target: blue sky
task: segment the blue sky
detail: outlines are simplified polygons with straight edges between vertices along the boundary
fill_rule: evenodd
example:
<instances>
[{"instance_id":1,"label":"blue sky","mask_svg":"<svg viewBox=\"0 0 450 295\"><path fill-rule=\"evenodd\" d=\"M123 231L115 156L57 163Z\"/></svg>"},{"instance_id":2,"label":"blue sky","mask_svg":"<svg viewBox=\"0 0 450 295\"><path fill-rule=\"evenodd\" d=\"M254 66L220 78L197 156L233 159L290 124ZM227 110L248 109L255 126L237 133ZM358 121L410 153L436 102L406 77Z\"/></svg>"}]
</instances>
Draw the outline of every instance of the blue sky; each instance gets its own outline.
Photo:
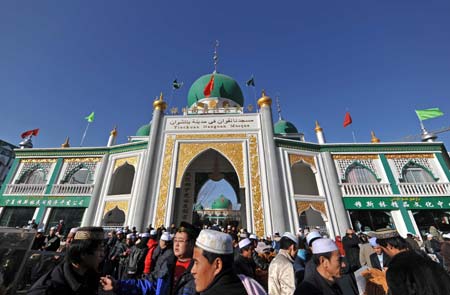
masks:
<instances>
[{"instance_id":1,"label":"blue sky","mask_svg":"<svg viewBox=\"0 0 450 295\"><path fill-rule=\"evenodd\" d=\"M369 142L371 129L383 141L397 141L406 136L421 132L414 109L438 107L447 115L424 123L431 130L450 125L450 1L390 1L386 0L372 1L198 1L7 1L0 1L0 91L1 111L0 138L17 145L22 132L39 127L41 133L34 141L35 147L57 147L70 135L72 146L78 146L86 124L84 117L94 110L97 117L87 133L85 146L105 146L112 126L118 125L119 142L123 142L141 126L151 120L153 98L162 91L170 97L172 80L176 77L186 83L170 101L171 106L184 107L189 87L200 75L212 72L212 55L214 40L219 39L220 72L234 77L241 85L248 104L254 104L253 90L245 88L244 82L254 73L258 94L263 87L272 98L279 94L283 117L292 122L305 134L306 140L315 142L314 121L318 119L329 142L352 142L352 129L358 142ZM346 109L350 111L355 123L344 129L342 123ZM450 131L439 136L446 144L450 143Z\"/></svg>"}]
</instances>

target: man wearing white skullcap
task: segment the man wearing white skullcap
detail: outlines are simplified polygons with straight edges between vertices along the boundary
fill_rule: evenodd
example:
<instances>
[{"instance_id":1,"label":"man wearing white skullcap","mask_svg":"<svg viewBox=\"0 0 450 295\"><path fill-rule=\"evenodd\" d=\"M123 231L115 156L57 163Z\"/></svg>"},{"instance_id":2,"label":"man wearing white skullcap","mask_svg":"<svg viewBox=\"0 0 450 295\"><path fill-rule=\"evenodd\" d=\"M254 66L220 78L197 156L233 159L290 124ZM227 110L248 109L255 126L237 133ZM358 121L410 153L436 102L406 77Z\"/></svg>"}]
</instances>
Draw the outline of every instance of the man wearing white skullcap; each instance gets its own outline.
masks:
<instances>
[{"instance_id":1,"label":"man wearing white skullcap","mask_svg":"<svg viewBox=\"0 0 450 295\"><path fill-rule=\"evenodd\" d=\"M237 274L242 274L255 279L256 265L252 257L254 251L254 247L252 242L249 238L245 238L239 242L239 256L235 260L234 265L234 269Z\"/></svg>"},{"instance_id":2,"label":"man wearing white skullcap","mask_svg":"<svg viewBox=\"0 0 450 295\"><path fill-rule=\"evenodd\" d=\"M246 290L240 279L233 270L233 249L231 236L224 233L212 230L204 229L200 233L195 245L193 257L194 265L191 272L195 280L196 291L203 295L222 295L235 295L247 294Z\"/></svg>"},{"instance_id":3,"label":"man wearing white skullcap","mask_svg":"<svg viewBox=\"0 0 450 295\"><path fill-rule=\"evenodd\" d=\"M371 267L376 268L380 270L386 270L390 261L390 257L386 254L384 252L381 247L377 242L377 237L373 237L368 240L374 251L375 252L370 255Z\"/></svg>"},{"instance_id":4,"label":"man wearing white skullcap","mask_svg":"<svg viewBox=\"0 0 450 295\"><path fill-rule=\"evenodd\" d=\"M340 287L336 283L336 279L340 277L341 267L341 263L339 250L335 243L329 239L322 238L315 241L312 245L312 250L313 254L312 259L316 267L311 275L305 278L295 291L295 294L316 294L339 295L344 294Z\"/></svg>"},{"instance_id":5,"label":"man wearing white skullcap","mask_svg":"<svg viewBox=\"0 0 450 295\"><path fill-rule=\"evenodd\" d=\"M270 295L281 294L293 294L295 287L295 275L293 265L298 249L298 240L297 235L287 232L280 238L280 248L279 252L269 265L269 274L268 287Z\"/></svg>"}]
</instances>

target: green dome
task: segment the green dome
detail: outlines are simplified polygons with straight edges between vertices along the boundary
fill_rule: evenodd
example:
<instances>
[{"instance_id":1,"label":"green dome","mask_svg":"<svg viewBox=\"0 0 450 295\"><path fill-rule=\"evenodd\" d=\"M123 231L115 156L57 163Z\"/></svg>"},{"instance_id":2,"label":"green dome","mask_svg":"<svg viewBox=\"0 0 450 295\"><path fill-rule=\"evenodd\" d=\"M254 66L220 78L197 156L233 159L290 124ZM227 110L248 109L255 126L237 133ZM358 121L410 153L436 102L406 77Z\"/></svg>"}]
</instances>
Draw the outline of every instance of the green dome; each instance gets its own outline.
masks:
<instances>
[{"instance_id":1,"label":"green dome","mask_svg":"<svg viewBox=\"0 0 450 295\"><path fill-rule=\"evenodd\" d=\"M274 126L274 133L277 134L287 134L298 133L298 131L296 127L290 122L283 120L279 120Z\"/></svg>"},{"instance_id":2,"label":"green dome","mask_svg":"<svg viewBox=\"0 0 450 295\"><path fill-rule=\"evenodd\" d=\"M220 197L212 202L211 209L232 209L232 202L227 198L222 195Z\"/></svg>"},{"instance_id":3,"label":"green dome","mask_svg":"<svg viewBox=\"0 0 450 295\"><path fill-rule=\"evenodd\" d=\"M194 207L194 211L203 210L204 210L204 208L201 203L197 203L199 204L195 204Z\"/></svg>"},{"instance_id":4,"label":"green dome","mask_svg":"<svg viewBox=\"0 0 450 295\"><path fill-rule=\"evenodd\" d=\"M142 125L138 130L137 129L136 136L149 136L150 131L151 127L151 123L149 124Z\"/></svg>"},{"instance_id":5,"label":"green dome","mask_svg":"<svg viewBox=\"0 0 450 295\"><path fill-rule=\"evenodd\" d=\"M240 87L236 81L232 78L226 75L215 73L214 76L214 87L210 97L217 97L226 98L235 102L241 106L243 106L244 100L242 92ZM188 95L188 106L190 107L194 104L199 100L205 98L204 91L205 87L209 82L212 74L207 74L197 79L192 85L189 90Z\"/></svg>"}]
</instances>

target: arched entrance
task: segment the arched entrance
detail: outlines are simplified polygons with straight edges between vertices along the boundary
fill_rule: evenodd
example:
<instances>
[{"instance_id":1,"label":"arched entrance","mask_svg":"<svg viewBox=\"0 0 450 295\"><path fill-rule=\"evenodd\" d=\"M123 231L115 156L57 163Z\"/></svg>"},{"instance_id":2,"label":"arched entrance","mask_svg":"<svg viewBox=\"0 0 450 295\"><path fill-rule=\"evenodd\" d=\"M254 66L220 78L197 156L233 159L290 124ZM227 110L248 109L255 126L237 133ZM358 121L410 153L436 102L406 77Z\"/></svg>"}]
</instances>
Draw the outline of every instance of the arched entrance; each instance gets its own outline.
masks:
<instances>
[{"instance_id":1,"label":"arched entrance","mask_svg":"<svg viewBox=\"0 0 450 295\"><path fill-rule=\"evenodd\" d=\"M230 214L234 214L238 216L237 220L241 226L245 226L245 218L246 211L244 202L245 198L245 192L244 188L240 188L238 176L235 169L230 161L218 151L214 149L208 149L195 157L189 164L184 173L179 187L176 188L173 212L173 223L178 224L182 221L193 223L202 224L212 216L216 218L215 220L230 220ZM212 208L214 200L222 197L229 200L233 203L229 206ZM223 226L226 222L219 222Z\"/></svg>"}]
</instances>

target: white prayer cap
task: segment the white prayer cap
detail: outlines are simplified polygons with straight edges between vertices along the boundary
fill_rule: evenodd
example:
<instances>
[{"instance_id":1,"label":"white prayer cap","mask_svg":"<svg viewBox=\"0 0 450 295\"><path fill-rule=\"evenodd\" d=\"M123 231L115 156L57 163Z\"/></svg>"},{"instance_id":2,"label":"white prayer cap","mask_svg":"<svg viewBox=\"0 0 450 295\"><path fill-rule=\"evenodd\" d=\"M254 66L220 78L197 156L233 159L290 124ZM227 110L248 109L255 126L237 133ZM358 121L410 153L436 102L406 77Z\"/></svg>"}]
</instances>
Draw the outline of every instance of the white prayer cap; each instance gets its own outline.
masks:
<instances>
[{"instance_id":1,"label":"white prayer cap","mask_svg":"<svg viewBox=\"0 0 450 295\"><path fill-rule=\"evenodd\" d=\"M377 242L377 238L375 237L373 237L369 239L369 242L372 247L379 247L379 244Z\"/></svg>"},{"instance_id":2,"label":"white prayer cap","mask_svg":"<svg viewBox=\"0 0 450 295\"><path fill-rule=\"evenodd\" d=\"M142 238L146 238L150 237L150 234L148 233L142 233L141 236Z\"/></svg>"},{"instance_id":3,"label":"white prayer cap","mask_svg":"<svg viewBox=\"0 0 450 295\"><path fill-rule=\"evenodd\" d=\"M314 239L318 238L322 238L322 237L318 231L313 231L309 233L308 233L306 237L307 244L311 247L311 241Z\"/></svg>"},{"instance_id":4,"label":"white prayer cap","mask_svg":"<svg viewBox=\"0 0 450 295\"><path fill-rule=\"evenodd\" d=\"M217 254L232 254L233 252L232 240L230 235L228 234L212 230L204 229L200 233L196 241L196 246L206 251Z\"/></svg>"},{"instance_id":5,"label":"white prayer cap","mask_svg":"<svg viewBox=\"0 0 450 295\"><path fill-rule=\"evenodd\" d=\"M289 232L285 232L283 235L283 237L287 237L288 238L292 241L297 245L298 244L298 240L297 236Z\"/></svg>"},{"instance_id":6,"label":"white prayer cap","mask_svg":"<svg viewBox=\"0 0 450 295\"><path fill-rule=\"evenodd\" d=\"M240 236L240 238L247 238L247 234L243 233L241 233Z\"/></svg>"},{"instance_id":7,"label":"white prayer cap","mask_svg":"<svg viewBox=\"0 0 450 295\"><path fill-rule=\"evenodd\" d=\"M117 230L116 234L123 234L122 230Z\"/></svg>"},{"instance_id":8,"label":"white prayer cap","mask_svg":"<svg viewBox=\"0 0 450 295\"><path fill-rule=\"evenodd\" d=\"M427 238L432 238L434 236L430 233L428 233L427 236Z\"/></svg>"},{"instance_id":9,"label":"white prayer cap","mask_svg":"<svg viewBox=\"0 0 450 295\"><path fill-rule=\"evenodd\" d=\"M241 249L251 244L252 243L250 239L246 238L242 240L239 243L239 248Z\"/></svg>"},{"instance_id":10,"label":"white prayer cap","mask_svg":"<svg viewBox=\"0 0 450 295\"><path fill-rule=\"evenodd\" d=\"M338 246L337 248L336 243L329 239L321 238L313 242L312 249L313 254L318 254L332 252L338 250Z\"/></svg>"},{"instance_id":11,"label":"white prayer cap","mask_svg":"<svg viewBox=\"0 0 450 295\"><path fill-rule=\"evenodd\" d=\"M231 225L229 225L228 224L227 229L231 229Z\"/></svg>"},{"instance_id":12,"label":"white prayer cap","mask_svg":"<svg viewBox=\"0 0 450 295\"><path fill-rule=\"evenodd\" d=\"M446 233L448 234L444 234L441 236L445 239L450 239L450 233Z\"/></svg>"},{"instance_id":13,"label":"white prayer cap","mask_svg":"<svg viewBox=\"0 0 450 295\"><path fill-rule=\"evenodd\" d=\"M73 227L75 228L71 228L69 233L73 233L73 234L77 232L78 228L79 227Z\"/></svg>"},{"instance_id":14,"label":"white prayer cap","mask_svg":"<svg viewBox=\"0 0 450 295\"><path fill-rule=\"evenodd\" d=\"M155 236L153 235L157 235L157 231L153 229L153 230L150 231L150 235Z\"/></svg>"},{"instance_id":15,"label":"white prayer cap","mask_svg":"<svg viewBox=\"0 0 450 295\"><path fill-rule=\"evenodd\" d=\"M129 234L127 234L126 237L128 239L133 239L133 234L131 233Z\"/></svg>"},{"instance_id":16,"label":"white prayer cap","mask_svg":"<svg viewBox=\"0 0 450 295\"><path fill-rule=\"evenodd\" d=\"M161 236L161 240L166 241L171 241L171 237L169 233L167 232L163 232Z\"/></svg>"},{"instance_id":17,"label":"white prayer cap","mask_svg":"<svg viewBox=\"0 0 450 295\"><path fill-rule=\"evenodd\" d=\"M38 229L37 230L38 233L43 233L44 231L44 229L40 228Z\"/></svg>"},{"instance_id":18,"label":"white prayer cap","mask_svg":"<svg viewBox=\"0 0 450 295\"><path fill-rule=\"evenodd\" d=\"M257 240L258 239L256 235L255 234L251 234L249 238L250 239Z\"/></svg>"}]
</instances>

